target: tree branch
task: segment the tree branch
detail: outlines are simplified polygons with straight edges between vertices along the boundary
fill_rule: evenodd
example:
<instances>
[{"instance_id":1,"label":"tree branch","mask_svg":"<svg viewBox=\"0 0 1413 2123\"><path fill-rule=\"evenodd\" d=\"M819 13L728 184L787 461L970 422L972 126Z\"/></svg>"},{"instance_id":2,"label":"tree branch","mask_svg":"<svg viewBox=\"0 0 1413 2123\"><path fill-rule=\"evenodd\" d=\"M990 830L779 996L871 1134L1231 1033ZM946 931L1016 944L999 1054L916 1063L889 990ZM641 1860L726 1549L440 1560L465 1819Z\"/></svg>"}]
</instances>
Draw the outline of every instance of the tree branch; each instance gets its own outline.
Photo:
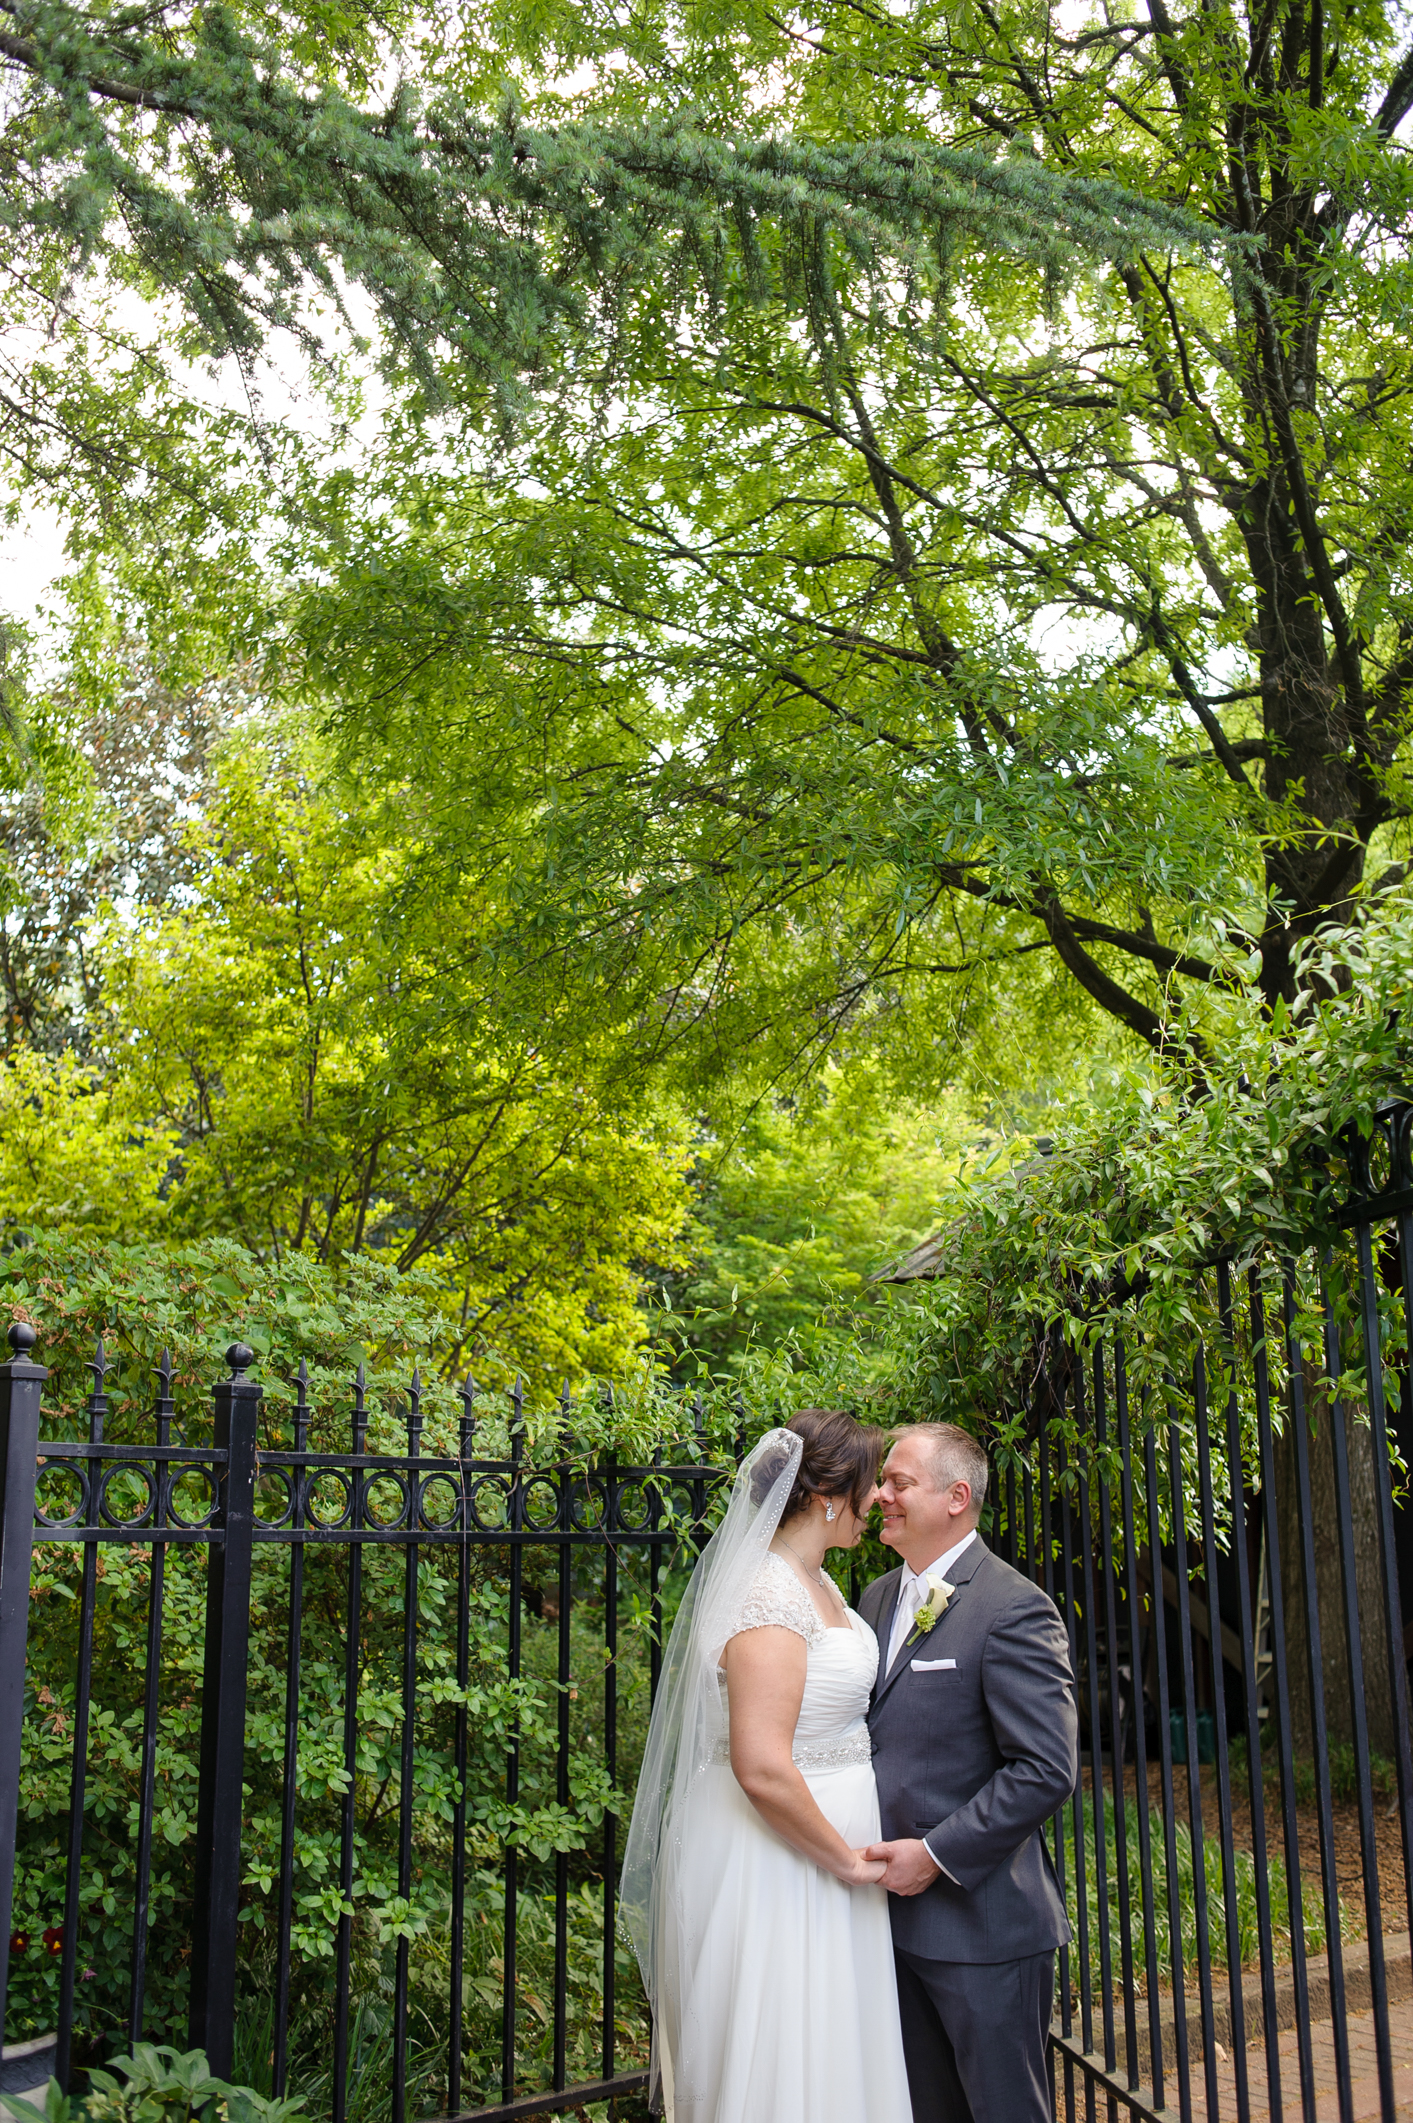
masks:
<instances>
[{"instance_id":1,"label":"tree branch","mask_svg":"<svg viewBox=\"0 0 1413 2123\"><path fill-rule=\"evenodd\" d=\"M1193 683L1189 670L1163 620L1155 591L1151 605L1150 622L1155 640L1164 653L1179 690L1206 733L1217 757L1233 781L1250 794L1256 793L1246 771L1219 721Z\"/></svg>"},{"instance_id":2,"label":"tree branch","mask_svg":"<svg viewBox=\"0 0 1413 2123\"><path fill-rule=\"evenodd\" d=\"M1171 88L1178 111L1185 114L1190 102L1190 85L1180 62L1176 56L1177 32L1163 0L1148 0L1147 13L1159 40L1159 50L1162 67Z\"/></svg>"},{"instance_id":3,"label":"tree branch","mask_svg":"<svg viewBox=\"0 0 1413 2123\"><path fill-rule=\"evenodd\" d=\"M1083 917L1069 916L1069 924L1075 935L1085 941L1104 943L1146 960L1162 971L1208 983L1216 977L1215 970L1209 963L1173 950L1145 937L1141 933L1118 929Z\"/></svg>"},{"instance_id":4,"label":"tree branch","mask_svg":"<svg viewBox=\"0 0 1413 2123\"><path fill-rule=\"evenodd\" d=\"M154 90L139 88L104 75L90 74L84 78L84 87L93 94L134 108L149 109L176 116L199 119L207 115L192 101ZM0 30L0 54L38 76L46 72L45 62L37 47L28 41Z\"/></svg>"},{"instance_id":5,"label":"tree branch","mask_svg":"<svg viewBox=\"0 0 1413 2123\"><path fill-rule=\"evenodd\" d=\"M947 885L996 906L1044 922L1050 942L1059 952L1059 945L1052 927L1052 914L1057 916L1076 952L1099 980L1107 983L1108 989L1126 1005L1120 1009L1105 1001L1105 1005L1148 1038L1150 1034L1126 1014L1128 1005L1141 1012L1147 1008L1110 980L1088 955L1079 950L1079 940L1104 943L1150 962L1160 971L1208 982L1217 977L1215 969L1206 962L1172 950L1138 932L1122 930L1083 917L1066 914L1054 892L1042 892L1033 903L1015 895L994 892L982 880L952 871L944 878ZM1062 962L1100 999L1095 990L1061 950ZM1156 1024L1160 1023L1150 1011L1145 1013Z\"/></svg>"},{"instance_id":6,"label":"tree branch","mask_svg":"<svg viewBox=\"0 0 1413 2123\"><path fill-rule=\"evenodd\" d=\"M1114 981L1082 947L1057 896L1049 892L1042 897L1036 910L1044 923L1061 962L1084 989L1107 1011L1159 1052L1167 1045L1164 1022L1145 1004Z\"/></svg>"},{"instance_id":7,"label":"tree branch","mask_svg":"<svg viewBox=\"0 0 1413 2123\"><path fill-rule=\"evenodd\" d=\"M1393 74L1375 120L1376 126L1386 137L1391 135L1413 106L1413 47L1411 45Z\"/></svg>"}]
</instances>

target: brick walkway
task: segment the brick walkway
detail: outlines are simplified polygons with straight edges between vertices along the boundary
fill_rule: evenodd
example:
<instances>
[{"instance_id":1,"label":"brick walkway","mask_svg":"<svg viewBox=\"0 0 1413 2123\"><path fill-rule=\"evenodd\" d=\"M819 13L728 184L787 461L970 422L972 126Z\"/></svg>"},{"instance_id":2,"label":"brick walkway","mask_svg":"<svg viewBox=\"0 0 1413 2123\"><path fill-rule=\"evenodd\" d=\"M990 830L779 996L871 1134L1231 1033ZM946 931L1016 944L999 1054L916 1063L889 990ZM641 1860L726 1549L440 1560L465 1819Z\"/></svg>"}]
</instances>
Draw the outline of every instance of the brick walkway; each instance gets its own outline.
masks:
<instances>
[{"instance_id":1,"label":"brick walkway","mask_svg":"<svg viewBox=\"0 0 1413 2123\"><path fill-rule=\"evenodd\" d=\"M1218 2044L1217 2107L1209 2110L1205 2071L1200 2056L1192 2060L1188 2079L1193 2123L1269 2123L1274 2112L1286 2123L1301 2123L1304 2116L1297 2035L1291 2028L1278 2036L1280 2106L1273 2111L1267 2080L1264 2043L1249 2047L1246 2052L1247 2100L1239 2105L1234 2059ZM1391 2118L1385 2118L1380 2103L1373 2015L1353 2012L1347 2016L1353 2123L1413 2123L1413 1997L1394 2001L1390 2012L1394 2102ZM1333 2026L1326 2020L1311 2024L1311 2050L1317 2123L1340 2123ZM1170 2068L1165 2079L1163 2116L1175 2119L1180 2115L1177 2074ZM1103 2093L1096 2090L1092 2114L1101 2119L1110 2113L1122 2120L1125 2112L1120 2104L1110 2112ZM1079 2118L1090 2112L1078 2073L1073 2114ZM1059 2112L1067 2111L1062 2097Z\"/></svg>"},{"instance_id":2,"label":"brick walkway","mask_svg":"<svg viewBox=\"0 0 1413 2123\"><path fill-rule=\"evenodd\" d=\"M1264 2123L1271 2114L1264 2045L1247 2049L1248 2105L1244 2112L1237 2105L1235 2065L1230 2059L1218 2063L1219 2123ZM1354 2119L1381 2118L1372 2014L1356 2014L1347 2018ZM1413 2123L1413 2006L1406 2002L1392 2008L1392 2050L1396 2123ZM1328 2021L1311 2026L1311 2044L1319 2123L1339 2123L1333 2028ZM1279 2036L1281 2111L1286 2123L1298 2123L1302 2113L1297 2037L1293 2029ZM1200 2063L1194 2063L1192 2077L1193 2114L1204 2119L1208 2117L1205 2078ZM1176 2113L1175 2084L1166 2097Z\"/></svg>"}]
</instances>

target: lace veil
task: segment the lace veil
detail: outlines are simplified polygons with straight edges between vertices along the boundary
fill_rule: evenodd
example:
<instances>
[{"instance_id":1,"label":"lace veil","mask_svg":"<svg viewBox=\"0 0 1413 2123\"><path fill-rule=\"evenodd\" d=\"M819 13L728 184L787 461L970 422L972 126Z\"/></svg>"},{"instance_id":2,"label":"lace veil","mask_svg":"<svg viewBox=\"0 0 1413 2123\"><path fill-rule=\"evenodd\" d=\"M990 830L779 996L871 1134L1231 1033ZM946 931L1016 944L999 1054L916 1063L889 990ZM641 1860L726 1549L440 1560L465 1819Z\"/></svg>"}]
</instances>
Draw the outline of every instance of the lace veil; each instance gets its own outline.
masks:
<instances>
[{"instance_id":1,"label":"lace veil","mask_svg":"<svg viewBox=\"0 0 1413 2123\"><path fill-rule=\"evenodd\" d=\"M620 1888L620 1914L640 1966L654 2021L653 2092L660 2075L659 2034L665 2018L674 2019L676 1970L683 1965L680 1934L683 1911L675 1891L678 1824L695 1783L729 1728L718 1663L781 1518L802 1459L802 1440L792 1431L767 1432L741 1464L724 1519L701 1555L680 1605L664 1655L626 1846Z\"/></svg>"}]
</instances>

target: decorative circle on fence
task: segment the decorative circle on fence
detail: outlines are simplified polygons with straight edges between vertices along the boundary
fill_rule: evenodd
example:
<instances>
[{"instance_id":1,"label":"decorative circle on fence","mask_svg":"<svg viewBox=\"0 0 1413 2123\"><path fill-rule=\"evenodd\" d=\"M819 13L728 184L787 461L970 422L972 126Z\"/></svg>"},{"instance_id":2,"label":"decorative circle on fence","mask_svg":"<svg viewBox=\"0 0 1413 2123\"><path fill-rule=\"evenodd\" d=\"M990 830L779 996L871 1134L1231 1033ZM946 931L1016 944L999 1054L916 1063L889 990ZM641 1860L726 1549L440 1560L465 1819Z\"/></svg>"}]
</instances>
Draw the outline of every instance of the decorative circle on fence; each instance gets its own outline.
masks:
<instances>
[{"instance_id":1,"label":"decorative circle on fence","mask_svg":"<svg viewBox=\"0 0 1413 2123\"><path fill-rule=\"evenodd\" d=\"M569 1510L570 1522L574 1530L583 1532L599 1527L604 1523L607 1509L607 1490L603 1480L594 1477L576 1481L571 1487L569 1497Z\"/></svg>"},{"instance_id":2,"label":"decorative circle on fence","mask_svg":"<svg viewBox=\"0 0 1413 2123\"><path fill-rule=\"evenodd\" d=\"M1372 1133L1363 1147L1362 1172L1363 1191L1370 1195L1378 1195L1389 1191L1395 1183L1395 1157L1391 1131L1380 1121L1376 1121Z\"/></svg>"},{"instance_id":3,"label":"decorative circle on fence","mask_svg":"<svg viewBox=\"0 0 1413 2123\"><path fill-rule=\"evenodd\" d=\"M101 1476L98 1489L99 1516L106 1525L119 1530L137 1527L145 1524L152 1514L157 1492L156 1480L151 1470L139 1464L124 1463L107 1469ZM125 1508L134 1501L139 1485L142 1501L134 1510Z\"/></svg>"},{"instance_id":4,"label":"decorative circle on fence","mask_svg":"<svg viewBox=\"0 0 1413 2123\"><path fill-rule=\"evenodd\" d=\"M626 1532L646 1531L651 1524L653 1499L647 1486L640 1481L626 1481L616 1486L616 1519L619 1529Z\"/></svg>"},{"instance_id":5,"label":"decorative circle on fence","mask_svg":"<svg viewBox=\"0 0 1413 2123\"><path fill-rule=\"evenodd\" d=\"M664 1517L684 1530L692 1525L696 1517L697 1503L693 1488L689 1483L678 1481L669 1485L664 1498Z\"/></svg>"},{"instance_id":6,"label":"decorative circle on fence","mask_svg":"<svg viewBox=\"0 0 1413 2123\"><path fill-rule=\"evenodd\" d=\"M1386 1117L1393 1148L1394 1186L1406 1186L1413 1182L1413 1103L1402 1102Z\"/></svg>"},{"instance_id":7,"label":"decorative circle on fence","mask_svg":"<svg viewBox=\"0 0 1413 2123\"><path fill-rule=\"evenodd\" d=\"M469 1502L472 1525L479 1531L494 1532L503 1530L510 1524L510 1484L506 1478L492 1475L478 1478L471 1488Z\"/></svg>"},{"instance_id":8,"label":"decorative circle on fence","mask_svg":"<svg viewBox=\"0 0 1413 2123\"><path fill-rule=\"evenodd\" d=\"M264 1468L257 1475L254 1494L254 1516L262 1524L278 1528L293 1522L294 1484L288 1469Z\"/></svg>"},{"instance_id":9,"label":"decorative circle on fence","mask_svg":"<svg viewBox=\"0 0 1413 2123\"><path fill-rule=\"evenodd\" d=\"M545 1476L532 1476L525 1482L523 1490L523 1521L527 1530L546 1532L557 1530L560 1523L560 1500L558 1486Z\"/></svg>"},{"instance_id":10,"label":"decorative circle on fence","mask_svg":"<svg viewBox=\"0 0 1413 2123\"><path fill-rule=\"evenodd\" d=\"M327 1531L342 1527L350 1522L352 1510L352 1484L349 1477L341 1473L326 1469L308 1477L305 1485L304 1504L306 1521Z\"/></svg>"},{"instance_id":11,"label":"decorative circle on fence","mask_svg":"<svg viewBox=\"0 0 1413 2123\"><path fill-rule=\"evenodd\" d=\"M461 1492L454 1478L446 1474L433 1474L420 1481L418 1497L418 1518L422 1527L431 1531L447 1530L459 1524L461 1516Z\"/></svg>"},{"instance_id":12,"label":"decorative circle on fence","mask_svg":"<svg viewBox=\"0 0 1413 2123\"><path fill-rule=\"evenodd\" d=\"M219 1496L213 1470L202 1466L177 1465L169 1468L165 1483L166 1516L173 1525L188 1530L198 1530L211 1524L215 1516Z\"/></svg>"},{"instance_id":13,"label":"decorative circle on fence","mask_svg":"<svg viewBox=\"0 0 1413 2123\"><path fill-rule=\"evenodd\" d=\"M366 1483L364 1493L365 1523L383 1530L390 1530L403 1525L408 1505L408 1486L406 1478L398 1473L386 1472L375 1475Z\"/></svg>"},{"instance_id":14,"label":"decorative circle on fence","mask_svg":"<svg viewBox=\"0 0 1413 2123\"><path fill-rule=\"evenodd\" d=\"M51 1461L41 1467L37 1478L35 1501L35 1517L37 1525L48 1528L60 1528L76 1524L85 1512L88 1499L88 1483L82 1471L74 1465L61 1461Z\"/></svg>"}]
</instances>

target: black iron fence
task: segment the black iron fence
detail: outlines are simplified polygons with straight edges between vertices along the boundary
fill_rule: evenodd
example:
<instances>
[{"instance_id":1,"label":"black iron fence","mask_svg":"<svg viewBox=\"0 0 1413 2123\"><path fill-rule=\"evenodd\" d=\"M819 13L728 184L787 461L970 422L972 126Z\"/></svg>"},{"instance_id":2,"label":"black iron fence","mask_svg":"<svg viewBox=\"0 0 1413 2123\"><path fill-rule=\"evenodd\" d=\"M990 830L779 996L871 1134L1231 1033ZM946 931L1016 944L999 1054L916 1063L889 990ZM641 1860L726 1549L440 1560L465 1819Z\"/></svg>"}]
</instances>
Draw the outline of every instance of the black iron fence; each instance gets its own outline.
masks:
<instances>
[{"instance_id":1,"label":"black iron fence","mask_svg":"<svg viewBox=\"0 0 1413 2123\"><path fill-rule=\"evenodd\" d=\"M224 2070L277 2093L299 2087L333 2123L430 2113L534 2116L616 2099L644 2085L647 2033L632 1965L614 1936L621 1777L631 1774L657 1675L662 1614L721 1480L689 1418L681 1447L634 1466L557 1446L552 1465L529 1460L519 1397L479 1426L468 1388L452 1438L429 1450L417 1382L399 1400L397 1449L359 1378L349 1413L312 1410L304 1378L275 1425L238 1346L206 1419L179 1420L165 1370L140 1435L106 1436L108 1369L99 1350L83 1436L41 1437L41 1369L20 1326L0 1375L0 1988L10 2040L54 2031L60 2080L129 2039L188 2039ZM1329 1246L1210 1265L1184 1328L1157 1347L1099 1316L1077 1348L1052 1347L1020 1447L999 1466L990 1537L1059 1602L1079 1683L1084 1768L1050 1841L1075 1933L1061 1964L1052 2043L1059 2117L1395 2119L1413 2097L1413 1787L1406 1660L1413 1647L1413 1522L1400 1465L1413 1461L1413 1107L1396 1106L1350 1163L1351 1188Z\"/></svg>"},{"instance_id":2,"label":"black iron fence","mask_svg":"<svg viewBox=\"0 0 1413 2123\"><path fill-rule=\"evenodd\" d=\"M1413 1462L1408 1326L1413 1308L1413 1108L1389 1107L1370 1148L1355 1147L1335 1244L1302 1253L1213 1263L1197 1292L1181 1364L1097 1321L1078 1350L1055 1348L1037 1387L1030 1441L1001 1472L993 1535L1001 1552L1050 1590L1066 1619L1080 1695L1082 1774L1071 1803L1055 1818L1049 1843L1075 1932L1060 1960L1053 2048L1057 2116L1168 2118L1393 2118L1413 2113L1413 1786L1406 1659L1413 1648L1413 1523L1398 1462Z\"/></svg>"},{"instance_id":3,"label":"black iron fence","mask_svg":"<svg viewBox=\"0 0 1413 2123\"><path fill-rule=\"evenodd\" d=\"M427 1451L418 1381L402 1399L403 1449L373 1449L370 1420L386 1448L388 1411L370 1408L361 1371L337 1445L301 1374L286 1421L264 1424L252 1350L234 1345L209 1410L179 1420L165 1363L142 1437L106 1438L108 1365L99 1347L83 1436L44 1437L34 1330L17 1325L0 1376L0 2002L9 2039L54 2031L59 2082L129 2041L160 2039L205 2049L213 2068L280 2094L300 2088L337 2123L427 2111L498 2118L553 2113L629 2093L645 2082L646 2033L615 1927L621 1717L642 1723L656 1681L666 1559L702 1527L718 1471L705 1464L699 1434L642 1466L576 1452L565 1428L552 1465L529 1460L519 1388L492 1416L505 1450L486 1456L471 1388L463 1390L454 1451Z\"/></svg>"}]
</instances>

